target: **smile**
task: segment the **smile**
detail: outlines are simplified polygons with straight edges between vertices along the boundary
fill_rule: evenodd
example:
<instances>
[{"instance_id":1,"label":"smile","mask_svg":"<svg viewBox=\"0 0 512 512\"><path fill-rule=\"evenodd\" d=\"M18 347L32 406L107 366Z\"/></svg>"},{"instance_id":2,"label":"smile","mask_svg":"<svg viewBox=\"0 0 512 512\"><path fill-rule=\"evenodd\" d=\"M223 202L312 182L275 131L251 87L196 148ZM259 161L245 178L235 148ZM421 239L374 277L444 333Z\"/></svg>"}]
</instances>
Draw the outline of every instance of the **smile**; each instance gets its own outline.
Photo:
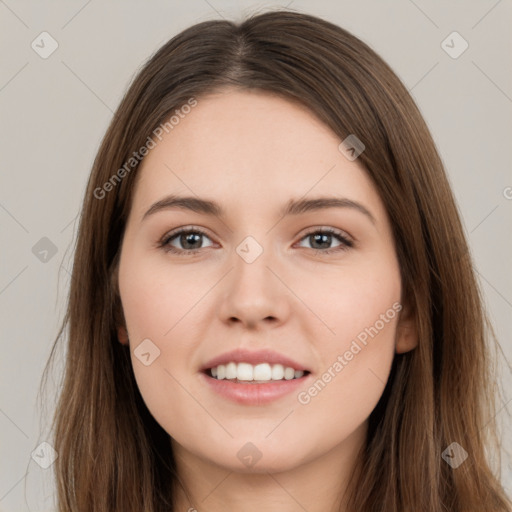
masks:
<instances>
[{"instance_id":1,"label":"smile","mask_svg":"<svg viewBox=\"0 0 512 512\"><path fill-rule=\"evenodd\" d=\"M249 363L242 362L238 363L234 362L223 364L210 368L207 372L211 377L220 380L226 380L238 383L263 383L277 381L298 379L309 372L292 368L281 364L274 364L264 363L253 365Z\"/></svg>"}]
</instances>

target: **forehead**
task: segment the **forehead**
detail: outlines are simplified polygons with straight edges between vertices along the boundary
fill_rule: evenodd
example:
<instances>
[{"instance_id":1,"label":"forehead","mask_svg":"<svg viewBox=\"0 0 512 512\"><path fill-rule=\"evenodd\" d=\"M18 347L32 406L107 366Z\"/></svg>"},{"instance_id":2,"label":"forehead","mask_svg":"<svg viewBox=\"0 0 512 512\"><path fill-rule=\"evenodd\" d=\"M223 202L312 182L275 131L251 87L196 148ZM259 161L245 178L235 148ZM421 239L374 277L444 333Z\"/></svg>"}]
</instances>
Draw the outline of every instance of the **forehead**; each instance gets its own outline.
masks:
<instances>
[{"instance_id":1,"label":"forehead","mask_svg":"<svg viewBox=\"0 0 512 512\"><path fill-rule=\"evenodd\" d=\"M173 127L163 134L144 159L139 169L134 204L135 209L144 208L168 193L183 193L220 198L231 205L262 207L275 203L280 205L292 197L297 198L309 194L352 195L354 200L373 204L376 216L384 214L377 192L363 167L357 160L349 161L338 149L341 139L305 106L262 91L227 90L216 94L197 98L197 105L187 113L175 118Z\"/></svg>"}]
</instances>

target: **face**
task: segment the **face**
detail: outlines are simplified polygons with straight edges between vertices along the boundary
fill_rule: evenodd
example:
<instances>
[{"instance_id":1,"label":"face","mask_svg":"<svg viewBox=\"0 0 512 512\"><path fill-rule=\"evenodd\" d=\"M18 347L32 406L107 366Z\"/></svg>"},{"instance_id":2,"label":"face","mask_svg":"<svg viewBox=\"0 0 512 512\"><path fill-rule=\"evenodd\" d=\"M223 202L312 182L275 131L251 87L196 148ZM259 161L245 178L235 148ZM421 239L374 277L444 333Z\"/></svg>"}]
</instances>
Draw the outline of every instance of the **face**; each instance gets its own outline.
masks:
<instances>
[{"instance_id":1,"label":"face","mask_svg":"<svg viewBox=\"0 0 512 512\"><path fill-rule=\"evenodd\" d=\"M338 148L341 140L305 108L263 92L226 91L197 99L197 105L152 148L141 164L122 245L119 273L119 287L127 331L120 330L120 342L129 343L136 382L150 412L171 437L174 447L204 461L236 471L284 471L349 446L362 437L369 417L384 389L395 353L413 349L414 339L402 330L407 321L401 302L401 278L388 217L377 192L359 161L347 159ZM339 200L338 204L307 203L322 198ZM191 197L195 202L171 203L170 198ZM302 201L303 205L283 212L295 201Z\"/></svg>"}]
</instances>

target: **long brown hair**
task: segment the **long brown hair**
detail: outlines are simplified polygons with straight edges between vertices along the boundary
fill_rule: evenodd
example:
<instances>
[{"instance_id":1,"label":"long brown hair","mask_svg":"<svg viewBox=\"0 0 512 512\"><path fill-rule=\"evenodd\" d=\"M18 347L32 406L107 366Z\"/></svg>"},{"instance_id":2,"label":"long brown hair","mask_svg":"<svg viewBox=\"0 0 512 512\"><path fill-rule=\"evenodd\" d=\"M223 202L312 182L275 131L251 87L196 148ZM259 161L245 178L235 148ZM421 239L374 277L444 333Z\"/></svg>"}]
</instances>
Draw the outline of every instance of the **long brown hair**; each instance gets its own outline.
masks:
<instances>
[{"instance_id":1,"label":"long brown hair","mask_svg":"<svg viewBox=\"0 0 512 512\"><path fill-rule=\"evenodd\" d=\"M406 303L415 314L420 343L412 352L396 355L386 389L371 416L361 471L354 478L349 509L372 512L509 511L511 505L489 463L487 448L500 449L495 426L496 383L491 352L495 338L485 313L459 215L442 163L428 129L410 94L387 64L366 44L340 27L311 15L282 11L254 15L240 23L209 20L186 29L161 47L139 72L116 111L96 157L85 194L75 252L67 312L50 356L52 362L58 341L67 338L66 370L53 424L59 511L152 512L172 510L174 485L179 481L168 436L147 410L134 379L128 347L117 342L117 326L124 324L117 286L117 262L138 168L136 164L118 173L160 124L165 123L177 108L224 87L266 90L307 106L343 140L354 133L367 147L359 157L383 200L392 225ZM469 454L467 460L455 469L441 455L455 441Z\"/></svg>"}]
</instances>

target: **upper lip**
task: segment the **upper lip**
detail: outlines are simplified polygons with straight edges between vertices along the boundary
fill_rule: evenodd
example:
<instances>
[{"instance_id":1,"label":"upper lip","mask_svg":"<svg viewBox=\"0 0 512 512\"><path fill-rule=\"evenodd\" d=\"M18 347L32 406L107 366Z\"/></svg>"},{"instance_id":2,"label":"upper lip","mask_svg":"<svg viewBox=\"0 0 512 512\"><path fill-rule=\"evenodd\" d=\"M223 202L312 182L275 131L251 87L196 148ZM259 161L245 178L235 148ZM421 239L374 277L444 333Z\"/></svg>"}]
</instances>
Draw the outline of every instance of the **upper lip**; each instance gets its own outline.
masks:
<instances>
[{"instance_id":1,"label":"upper lip","mask_svg":"<svg viewBox=\"0 0 512 512\"><path fill-rule=\"evenodd\" d=\"M234 362L238 363L243 362L248 363L253 365L265 363L271 364L280 364L286 367L291 367L296 370L309 371L305 366L288 357L278 353L270 349L265 349L254 351L241 348L238 348L215 357L207 362L202 366L201 371L205 371L222 364L226 364L230 362Z\"/></svg>"}]
</instances>

